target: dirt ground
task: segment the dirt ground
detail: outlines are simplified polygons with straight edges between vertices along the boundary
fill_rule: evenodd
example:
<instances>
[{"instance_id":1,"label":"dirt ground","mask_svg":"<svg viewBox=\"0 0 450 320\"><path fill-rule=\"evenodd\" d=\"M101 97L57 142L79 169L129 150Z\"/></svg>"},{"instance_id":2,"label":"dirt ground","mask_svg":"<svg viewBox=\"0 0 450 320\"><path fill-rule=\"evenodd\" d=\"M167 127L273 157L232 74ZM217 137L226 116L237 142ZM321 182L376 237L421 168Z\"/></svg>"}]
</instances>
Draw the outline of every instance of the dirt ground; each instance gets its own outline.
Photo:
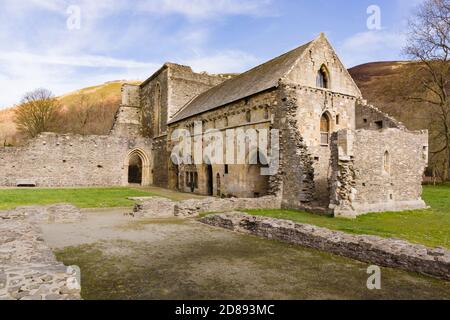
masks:
<instances>
[{"instance_id":1,"label":"dirt ground","mask_svg":"<svg viewBox=\"0 0 450 320\"><path fill-rule=\"evenodd\" d=\"M295 246L238 234L204 225L194 220L185 219L141 220L123 215L128 209L86 211L87 219L80 223L72 224L43 224L44 238L54 250L58 258L67 265L77 265L81 267L82 295L84 299L432 299L450 299L450 283L393 269L382 269L382 290L369 291L366 286L368 265L353 260Z\"/></svg>"}]
</instances>

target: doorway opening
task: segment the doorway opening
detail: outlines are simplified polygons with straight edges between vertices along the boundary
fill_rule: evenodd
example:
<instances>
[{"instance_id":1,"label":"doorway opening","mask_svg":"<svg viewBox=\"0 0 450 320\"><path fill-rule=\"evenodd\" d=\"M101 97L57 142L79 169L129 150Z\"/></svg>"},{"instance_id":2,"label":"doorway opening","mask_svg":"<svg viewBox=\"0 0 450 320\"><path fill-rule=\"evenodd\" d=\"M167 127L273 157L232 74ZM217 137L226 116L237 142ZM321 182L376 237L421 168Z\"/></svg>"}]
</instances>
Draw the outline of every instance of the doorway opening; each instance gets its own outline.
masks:
<instances>
[{"instance_id":1,"label":"doorway opening","mask_svg":"<svg viewBox=\"0 0 450 320\"><path fill-rule=\"evenodd\" d=\"M141 149L136 149L131 151L128 155L126 159L125 166L126 170L125 182L129 184L150 185L150 162L147 156Z\"/></svg>"},{"instance_id":2,"label":"doorway opening","mask_svg":"<svg viewBox=\"0 0 450 320\"><path fill-rule=\"evenodd\" d=\"M130 159L128 171L128 183L133 184L142 184L142 159L136 154L135 154L130 157Z\"/></svg>"},{"instance_id":3,"label":"doorway opening","mask_svg":"<svg viewBox=\"0 0 450 320\"><path fill-rule=\"evenodd\" d=\"M212 165L207 165L206 170L207 191L208 196L213 196L213 170Z\"/></svg>"}]
</instances>

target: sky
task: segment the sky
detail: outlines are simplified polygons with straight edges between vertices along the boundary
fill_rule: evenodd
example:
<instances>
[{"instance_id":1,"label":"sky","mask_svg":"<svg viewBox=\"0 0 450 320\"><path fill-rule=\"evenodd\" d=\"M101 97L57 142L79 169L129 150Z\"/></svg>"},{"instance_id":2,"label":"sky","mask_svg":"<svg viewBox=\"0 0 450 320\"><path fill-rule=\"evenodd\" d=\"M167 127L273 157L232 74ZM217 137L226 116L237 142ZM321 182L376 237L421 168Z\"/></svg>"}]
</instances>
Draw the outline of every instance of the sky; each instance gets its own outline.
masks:
<instances>
[{"instance_id":1,"label":"sky","mask_svg":"<svg viewBox=\"0 0 450 320\"><path fill-rule=\"evenodd\" d=\"M242 72L305 43L324 32L347 67L374 61L405 60L401 53L406 40L407 21L421 0L189 0L0 0L0 109L18 104L24 93L39 88L46 88L59 95L85 87L115 80L145 80L166 61L188 65L198 72L205 71L212 73Z\"/></svg>"}]
</instances>

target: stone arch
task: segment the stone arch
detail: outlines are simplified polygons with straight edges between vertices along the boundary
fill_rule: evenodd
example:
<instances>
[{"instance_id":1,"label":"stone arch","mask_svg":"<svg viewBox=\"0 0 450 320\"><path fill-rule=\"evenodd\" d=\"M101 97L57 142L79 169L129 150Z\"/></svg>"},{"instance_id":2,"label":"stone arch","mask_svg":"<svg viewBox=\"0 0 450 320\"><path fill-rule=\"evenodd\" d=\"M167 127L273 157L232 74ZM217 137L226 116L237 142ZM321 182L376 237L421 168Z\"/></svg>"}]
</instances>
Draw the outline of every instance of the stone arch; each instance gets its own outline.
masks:
<instances>
[{"instance_id":1,"label":"stone arch","mask_svg":"<svg viewBox=\"0 0 450 320\"><path fill-rule=\"evenodd\" d=\"M316 80L316 84L318 88L330 89L330 77L328 69L325 65L326 64L323 64L318 71Z\"/></svg>"},{"instance_id":2,"label":"stone arch","mask_svg":"<svg viewBox=\"0 0 450 320\"><path fill-rule=\"evenodd\" d=\"M125 161L125 184L135 183L139 183L143 186L149 186L151 183L151 166L149 158L144 150L137 148L130 151L127 155ZM132 182L134 178L137 178L136 182Z\"/></svg>"}]
</instances>

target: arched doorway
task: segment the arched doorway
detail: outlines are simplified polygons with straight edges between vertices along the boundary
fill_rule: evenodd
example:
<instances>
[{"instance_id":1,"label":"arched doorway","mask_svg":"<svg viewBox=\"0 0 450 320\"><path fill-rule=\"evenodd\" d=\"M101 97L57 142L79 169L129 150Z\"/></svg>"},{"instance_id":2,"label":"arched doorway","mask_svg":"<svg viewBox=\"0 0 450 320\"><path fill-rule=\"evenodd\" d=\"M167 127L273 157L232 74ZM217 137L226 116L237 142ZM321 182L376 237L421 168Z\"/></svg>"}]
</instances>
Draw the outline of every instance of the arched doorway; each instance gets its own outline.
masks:
<instances>
[{"instance_id":1,"label":"arched doorway","mask_svg":"<svg viewBox=\"0 0 450 320\"><path fill-rule=\"evenodd\" d=\"M142 161L138 154L133 154L130 158L129 162L128 171L128 183L131 184L142 184L142 172L143 166Z\"/></svg>"},{"instance_id":2,"label":"arched doorway","mask_svg":"<svg viewBox=\"0 0 450 320\"><path fill-rule=\"evenodd\" d=\"M150 163L149 158L143 150L139 149L134 149L128 153L125 162L125 172L126 174L124 178L125 184L138 184L143 186L147 186L151 184L150 177Z\"/></svg>"}]
</instances>

